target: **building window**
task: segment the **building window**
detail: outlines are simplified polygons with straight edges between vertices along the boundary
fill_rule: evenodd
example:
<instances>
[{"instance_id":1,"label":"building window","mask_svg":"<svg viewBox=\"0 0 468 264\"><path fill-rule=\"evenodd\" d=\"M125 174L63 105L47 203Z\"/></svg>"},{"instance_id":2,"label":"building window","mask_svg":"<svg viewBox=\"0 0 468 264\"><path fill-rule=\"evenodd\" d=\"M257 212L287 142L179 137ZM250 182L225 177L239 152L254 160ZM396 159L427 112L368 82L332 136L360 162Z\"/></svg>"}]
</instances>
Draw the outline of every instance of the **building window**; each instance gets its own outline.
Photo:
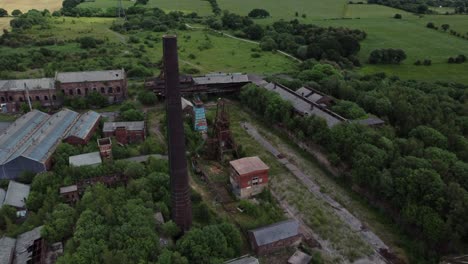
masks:
<instances>
[{"instance_id":1,"label":"building window","mask_svg":"<svg viewBox=\"0 0 468 264\"><path fill-rule=\"evenodd\" d=\"M257 177L253 177L252 180L252 185L258 185L259 183L259 178Z\"/></svg>"},{"instance_id":2,"label":"building window","mask_svg":"<svg viewBox=\"0 0 468 264\"><path fill-rule=\"evenodd\" d=\"M23 102L23 97L19 97L19 101L22 102Z\"/></svg>"},{"instance_id":3,"label":"building window","mask_svg":"<svg viewBox=\"0 0 468 264\"><path fill-rule=\"evenodd\" d=\"M1 102L5 102L5 98L3 97L1 97Z\"/></svg>"},{"instance_id":4,"label":"building window","mask_svg":"<svg viewBox=\"0 0 468 264\"><path fill-rule=\"evenodd\" d=\"M73 95L74 94L72 89L70 90L69 91L69 95Z\"/></svg>"},{"instance_id":5,"label":"building window","mask_svg":"<svg viewBox=\"0 0 468 264\"><path fill-rule=\"evenodd\" d=\"M97 90L94 86L93 91L96 92L97 92Z\"/></svg>"},{"instance_id":6,"label":"building window","mask_svg":"<svg viewBox=\"0 0 468 264\"><path fill-rule=\"evenodd\" d=\"M55 102L57 98L56 95L53 95L52 98Z\"/></svg>"},{"instance_id":7,"label":"building window","mask_svg":"<svg viewBox=\"0 0 468 264\"><path fill-rule=\"evenodd\" d=\"M100 87L102 88L100 89L102 94L106 93L105 92L105 88L104 87Z\"/></svg>"},{"instance_id":8,"label":"building window","mask_svg":"<svg viewBox=\"0 0 468 264\"><path fill-rule=\"evenodd\" d=\"M118 86L117 85L116 90L119 94L121 91L121 90L120 86Z\"/></svg>"},{"instance_id":9,"label":"building window","mask_svg":"<svg viewBox=\"0 0 468 264\"><path fill-rule=\"evenodd\" d=\"M8 100L9 98L9 101L13 101L13 100L12 96L9 96Z\"/></svg>"},{"instance_id":10,"label":"building window","mask_svg":"<svg viewBox=\"0 0 468 264\"><path fill-rule=\"evenodd\" d=\"M85 94L87 97L89 90L88 88L85 88Z\"/></svg>"},{"instance_id":11,"label":"building window","mask_svg":"<svg viewBox=\"0 0 468 264\"><path fill-rule=\"evenodd\" d=\"M62 90L61 90L63 95L65 95L65 92L63 88Z\"/></svg>"},{"instance_id":12,"label":"building window","mask_svg":"<svg viewBox=\"0 0 468 264\"><path fill-rule=\"evenodd\" d=\"M80 95L81 95L81 89L77 89L77 94Z\"/></svg>"},{"instance_id":13,"label":"building window","mask_svg":"<svg viewBox=\"0 0 468 264\"><path fill-rule=\"evenodd\" d=\"M114 93L114 89L111 88L113 87L107 87L107 93L111 93L109 94Z\"/></svg>"},{"instance_id":14,"label":"building window","mask_svg":"<svg viewBox=\"0 0 468 264\"><path fill-rule=\"evenodd\" d=\"M40 97L39 96L35 96L35 100L38 101L40 101Z\"/></svg>"},{"instance_id":15,"label":"building window","mask_svg":"<svg viewBox=\"0 0 468 264\"><path fill-rule=\"evenodd\" d=\"M44 96L44 100L47 101L49 100L48 96Z\"/></svg>"}]
</instances>

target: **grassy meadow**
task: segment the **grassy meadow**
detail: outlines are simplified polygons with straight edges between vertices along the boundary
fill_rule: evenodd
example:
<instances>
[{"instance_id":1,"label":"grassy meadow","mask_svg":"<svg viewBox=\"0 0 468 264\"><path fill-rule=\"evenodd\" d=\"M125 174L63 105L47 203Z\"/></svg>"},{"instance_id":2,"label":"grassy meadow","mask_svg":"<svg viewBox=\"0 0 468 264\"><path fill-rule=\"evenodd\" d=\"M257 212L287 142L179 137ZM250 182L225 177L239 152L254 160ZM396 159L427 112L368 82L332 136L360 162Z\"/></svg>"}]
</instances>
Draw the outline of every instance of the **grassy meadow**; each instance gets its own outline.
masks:
<instances>
[{"instance_id":1,"label":"grassy meadow","mask_svg":"<svg viewBox=\"0 0 468 264\"><path fill-rule=\"evenodd\" d=\"M201 74L215 71L234 72L242 72L264 74L287 72L293 69L297 64L287 57L271 52L263 52L258 49L258 45L235 40L210 32L199 30L177 32L179 39L179 55L181 71L188 73L196 68ZM81 37L89 36L106 41L97 48L105 48L113 54L112 58L105 58L113 60L114 64L123 65L130 61L134 62L135 58L131 55L135 50L139 50L143 53L142 57L153 63L157 63L162 57L162 44L160 40L164 33L144 32L134 33L139 39L139 43L132 43L128 41L130 34L123 35L109 29L113 22L114 18L91 18L51 17L48 29L35 27L24 32L35 40L54 38L65 41L63 45L53 45L44 47L63 53L88 53L88 50L81 49L75 39ZM99 68L99 57L93 58L84 56L80 67ZM32 48L26 47L14 48L0 47L0 53L4 54L18 52L26 52ZM34 70L18 73L18 77L34 76L39 77L42 73ZM253 53L261 55L254 59ZM154 74L158 73L160 69L154 69Z\"/></svg>"},{"instance_id":2,"label":"grassy meadow","mask_svg":"<svg viewBox=\"0 0 468 264\"><path fill-rule=\"evenodd\" d=\"M0 0L0 7L6 9L10 14L13 10L18 9L22 11L23 12L27 12L28 10L35 9L40 10L49 9L47 10L52 11L59 10L62 6L62 4L63 0Z\"/></svg>"},{"instance_id":3,"label":"grassy meadow","mask_svg":"<svg viewBox=\"0 0 468 264\"><path fill-rule=\"evenodd\" d=\"M365 73L385 72L390 75L396 75L406 79L415 79L431 81L443 81L468 83L468 63L457 65L446 63L449 57L461 54L468 55L468 40L453 36L446 32L433 30L426 28L427 22L432 22L439 26L443 24L449 24L451 28L463 34L468 34L468 15L430 15L420 16L401 10L379 5L357 4L347 4L348 1L334 0L330 1L308 0L294 0L292 5L291 1L273 3L273 1L260 0L246 1L218 0L220 7L244 15L254 8L263 8L270 12L271 18L256 20L256 22L265 25L269 24L279 19L291 20L296 18L303 23L311 23L326 27L346 27L364 30L368 34L367 39L361 42L361 50L358 55L364 66L358 71ZM396 48L403 49L407 55L407 59L400 65L369 65L365 63L373 50L380 48ZM428 59L432 60L432 66L415 66L414 61ZM393 16L398 13L402 15L404 19L394 19ZM296 11L300 12L298 17L294 16ZM301 14L307 14L304 19Z\"/></svg>"},{"instance_id":4,"label":"grassy meadow","mask_svg":"<svg viewBox=\"0 0 468 264\"><path fill-rule=\"evenodd\" d=\"M181 11L187 13L196 12L200 15L208 15L212 14L211 7L207 1L199 0L149 0L146 6L150 8L155 7L161 8L166 11ZM102 8L117 7L119 3L119 0L96 0L94 1L89 1L81 3L78 7L89 7ZM123 7L129 7L134 5L134 1L122 0Z\"/></svg>"}]
</instances>

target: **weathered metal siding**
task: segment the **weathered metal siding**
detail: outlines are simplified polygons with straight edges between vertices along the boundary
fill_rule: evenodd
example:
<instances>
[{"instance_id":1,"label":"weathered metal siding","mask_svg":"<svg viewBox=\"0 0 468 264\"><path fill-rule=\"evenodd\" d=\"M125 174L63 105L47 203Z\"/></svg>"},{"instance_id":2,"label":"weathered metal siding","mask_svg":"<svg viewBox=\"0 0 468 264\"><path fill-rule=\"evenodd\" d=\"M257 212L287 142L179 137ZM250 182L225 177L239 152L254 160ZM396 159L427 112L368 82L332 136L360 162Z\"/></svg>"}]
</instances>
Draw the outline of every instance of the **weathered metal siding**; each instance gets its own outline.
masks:
<instances>
[{"instance_id":1,"label":"weathered metal siding","mask_svg":"<svg viewBox=\"0 0 468 264\"><path fill-rule=\"evenodd\" d=\"M176 36L163 36L163 42L164 64L166 91L166 107L168 123L168 148L171 185L172 215L172 219L182 230L186 231L190 229L192 221L192 217L189 182L187 170L187 163L185 155L185 141L181 103L181 97L179 83L179 73L177 47L177 40Z\"/></svg>"}]
</instances>

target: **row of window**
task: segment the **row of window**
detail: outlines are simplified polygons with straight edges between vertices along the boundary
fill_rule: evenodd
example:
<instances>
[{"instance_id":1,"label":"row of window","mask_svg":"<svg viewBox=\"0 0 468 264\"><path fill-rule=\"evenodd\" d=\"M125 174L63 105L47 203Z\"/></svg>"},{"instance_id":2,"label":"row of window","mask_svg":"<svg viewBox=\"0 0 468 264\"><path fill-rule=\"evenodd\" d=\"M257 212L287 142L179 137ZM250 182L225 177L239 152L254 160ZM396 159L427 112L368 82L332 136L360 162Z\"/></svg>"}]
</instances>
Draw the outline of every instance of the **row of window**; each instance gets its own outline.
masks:
<instances>
[{"instance_id":1,"label":"row of window","mask_svg":"<svg viewBox=\"0 0 468 264\"><path fill-rule=\"evenodd\" d=\"M6 102L6 98L2 96L1 98L0 96L0 101L2 102ZM35 96L35 100L38 101L40 101L41 100L40 96ZM11 96L9 96L8 99L10 102L14 101L13 97ZM23 97L19 97L19 101L22 102L24 102L25 99ZM52 98L53 101L56 101L57 99L56 95L53 95ZM49 97L48 96L44 96L43 100L48 101L49 99ZM29 97L30 101L33 101L33 99L31 96Z\"/></svg>"},{"instance_id":2,"label":"row of window","mask_svg":"<svg viewBox=\"0 0 468 264\"><path fill-rule=\"evenodd\" d=\"M108 87L107 90L107 94L111 94L115 92L113 87ZM106 89L103 87L100 88L100 93L102 94L106 94ZM76 91L77 95L82 95L82 91L79 87ZM75 90L71 89L67 91L69 95L74 95L74 91ZM0 102L6 102L6 97L1 96L3 97L0 97ZM118 85L115 90L116 93L120 93L121 89ZM39 101L41 100L39 96L35 96L35 100ZM48 101L49 97L48 96L44 96L43 100ZM8 99L10 101L14 101L12 96L9 96ZM87 95L89 90L87 89L89 88L85 88L85 95ZM54 94L51 98L55 101L56 100L56 96ZM24 101L23 97L19 97L19 101L22 102ZM97 88L93 88L93 92L97 92ZM65 94L65 90L62 89L63 94ZM32 99L30 96L30 100L32 101Z\"/></svg>"},{"instance_id":3,"label":"row of window","mask_svg":"<svg viewBox=\"0 0 468 264\"><path fill-rule=\"evenodd\" d=\"M107 87L107 94L113 94L114 92L114 88L112 87ZM106 90L105 87L101 87L100 89L100 93L102 94L106 94ZM120 93L121 91L121 90L120 86L117 86L115 90L116 93ZM79 87L76 91L77 95L82 95L82 92L80 88ZM75 90L71 89L67 91L69 95L74 95L74 91ZM89 90L87 89L89 88L85 88L85 95L87 95ZM97 92L97 87L93 88L93 92ZM62 88L62 93L65 94L65 92Z\"/></svg>"}]
</instances>

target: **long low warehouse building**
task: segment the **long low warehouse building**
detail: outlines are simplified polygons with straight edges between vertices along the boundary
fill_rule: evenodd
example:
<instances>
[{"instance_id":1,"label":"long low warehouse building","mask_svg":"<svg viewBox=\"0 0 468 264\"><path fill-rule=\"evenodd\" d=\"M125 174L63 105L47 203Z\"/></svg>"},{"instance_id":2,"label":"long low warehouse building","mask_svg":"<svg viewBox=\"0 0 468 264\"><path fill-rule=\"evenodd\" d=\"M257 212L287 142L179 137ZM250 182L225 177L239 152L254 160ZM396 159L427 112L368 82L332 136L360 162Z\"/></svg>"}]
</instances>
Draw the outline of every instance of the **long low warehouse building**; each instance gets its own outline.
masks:
<instances>
[{"instance_id":1,"label":"long low warehouse building","mask_svg":"<svg viewBox=\"0 0 468 264\"><path fill-rule=\"evenodd\" d=\"M0 135L0 179L15 179L23 172L28 171L37 173L49 170L52 164L52 154L63 139L69 136L72 129L80 119L80 114L71 110L66 109L51 115L35 110L24 115L11 124L4 133ZM95 123L88 121L85 128L82 123L80 128L89 133L94 133ZM90 138L85 135L84 138Z\"/></svg>"}]
</instances>

